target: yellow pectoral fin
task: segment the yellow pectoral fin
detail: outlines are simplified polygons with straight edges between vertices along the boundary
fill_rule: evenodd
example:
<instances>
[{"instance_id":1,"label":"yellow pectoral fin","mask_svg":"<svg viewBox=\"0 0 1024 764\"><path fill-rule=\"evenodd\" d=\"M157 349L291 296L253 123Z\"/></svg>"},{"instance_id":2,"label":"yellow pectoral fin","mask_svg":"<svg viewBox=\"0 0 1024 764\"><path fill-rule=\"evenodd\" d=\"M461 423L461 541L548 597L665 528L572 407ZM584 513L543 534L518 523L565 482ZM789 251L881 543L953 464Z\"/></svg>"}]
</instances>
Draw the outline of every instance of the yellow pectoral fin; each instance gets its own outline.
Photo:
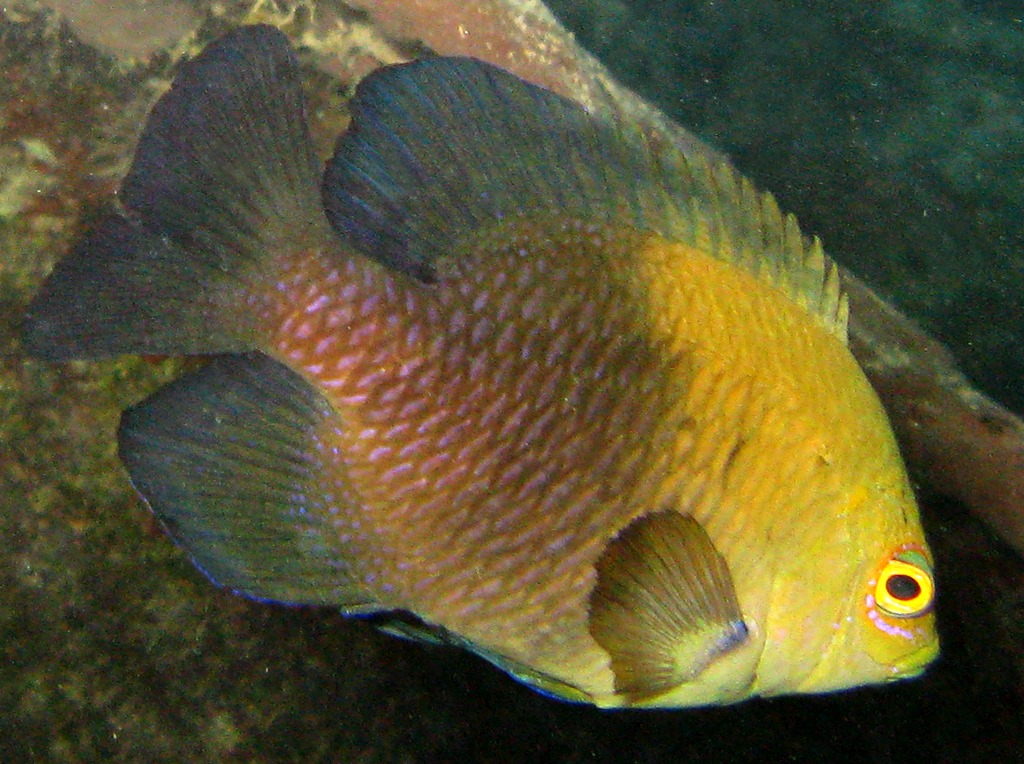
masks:
<instances>
[{"instance_id":1,"label":"yellow pectoral fin","mask_svg":"<svg viewBox=\"0 0 1024 764\"><path fill-rule=\"evenodd\" d=\"M745 642L748 632L739 608L728 567L698 522L675 511L664 511L639 517L612 540L597 564L598 582L591 597L590 630L595 640L610 654L616 691L635 703L649 700L697 677L719 656Z\"/></svg>"}]
</instances>

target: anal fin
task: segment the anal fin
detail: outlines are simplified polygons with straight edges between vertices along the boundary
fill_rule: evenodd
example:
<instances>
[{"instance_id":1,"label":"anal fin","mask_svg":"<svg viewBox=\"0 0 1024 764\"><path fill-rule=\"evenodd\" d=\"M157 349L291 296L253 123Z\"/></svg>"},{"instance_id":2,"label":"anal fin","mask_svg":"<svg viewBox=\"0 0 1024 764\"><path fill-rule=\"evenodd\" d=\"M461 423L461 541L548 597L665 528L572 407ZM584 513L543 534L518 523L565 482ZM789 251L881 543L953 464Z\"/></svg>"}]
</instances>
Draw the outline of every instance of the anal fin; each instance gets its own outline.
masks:
<instances>
[{"instance_id":1,"label":"anal fin","mask_svg":"<svg viewBox=\"0 0 1024 764\"><path fill-rule=\"evenodd\" d=\"M337 487L344 481L325 436L340 423L326 400L297 374L260 353L218 357L197 373L185 376L124 413L119 433L120 454L138 491L199 568L217 584L255 598L282 602L336 605L353 609L372 609L375 597L363 584L336 523L342 523L349 511Z\"/></svg>"},{"instance_id":2,"label":"anal fin","mask_svg":"<svg viewBox=\"0 0 1024 764\"><path fill-rule=\"evenodd\" d=\"M695 678L719 656L741 644L748 637L727 565L699 523L675 511L662 511L638 517L612 540L597 563L598 581L591 595L589 629L595 640L610 654L616 691L636 702L651 698Z\"/></svg>"}]
</instances>

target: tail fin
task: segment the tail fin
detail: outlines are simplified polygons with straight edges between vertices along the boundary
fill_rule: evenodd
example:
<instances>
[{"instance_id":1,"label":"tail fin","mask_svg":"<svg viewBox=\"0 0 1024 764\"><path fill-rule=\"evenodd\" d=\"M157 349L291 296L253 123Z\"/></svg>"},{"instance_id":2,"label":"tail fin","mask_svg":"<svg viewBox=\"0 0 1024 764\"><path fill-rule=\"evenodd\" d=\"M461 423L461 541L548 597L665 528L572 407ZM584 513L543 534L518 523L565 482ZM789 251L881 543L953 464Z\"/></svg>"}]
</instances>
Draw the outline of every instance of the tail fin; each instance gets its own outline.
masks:
<instances>
[{"instance_id":1,"label":"tail fin","mask_svg":"<svg viewBox=\"0 0 1024 764\"><path fill-rule=\"evenodd\" d=\"M281 246L327 229L319 193L319 174L308 131L298 65L285 36L270 26L241 27L214 43L181 68L170 90L154 106L120 196L124 211L105 221L58 266L30 307L26 319L25 345L30 354L53 360L135 353L179 354L238 352L260 344L255 317L245 310L245 296L264 275Z\"/></svg>"}]
</instances>

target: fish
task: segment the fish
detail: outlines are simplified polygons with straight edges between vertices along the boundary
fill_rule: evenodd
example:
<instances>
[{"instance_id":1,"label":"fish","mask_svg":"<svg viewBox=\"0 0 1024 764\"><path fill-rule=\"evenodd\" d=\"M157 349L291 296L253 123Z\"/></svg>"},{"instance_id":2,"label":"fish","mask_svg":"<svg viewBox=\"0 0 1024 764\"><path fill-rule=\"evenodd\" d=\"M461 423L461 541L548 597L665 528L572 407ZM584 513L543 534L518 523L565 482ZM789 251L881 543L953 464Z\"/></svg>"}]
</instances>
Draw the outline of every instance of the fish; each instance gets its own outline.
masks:
<instances>
[{"instance_id":1,"label":"fish","mask_svg":"<svg viewBox=\"0 0 1024 764\"><path fill-rule=\"evenodd\" d=\"M599 114L474 58L436 57L385 67L361 81L349 105L352 119L324 168L312 149L298 58L281 31L258 24L230 31L183 65L150 113L114 209L58 263L25 312L24 345L29 355L52 362L123 355L202 356L207 362L123 412L117 448L136 491L198 568L216 585L260 601L333 608L397 635L469 649L544 695L604 707L685 707L731 703L758 696L825 692L916 676L938 655L933 564L909 480L884 409L847 346L848 305L834 263L789 213L727 165L685 153L617 116Z\"/></svg>"}]
</instances>

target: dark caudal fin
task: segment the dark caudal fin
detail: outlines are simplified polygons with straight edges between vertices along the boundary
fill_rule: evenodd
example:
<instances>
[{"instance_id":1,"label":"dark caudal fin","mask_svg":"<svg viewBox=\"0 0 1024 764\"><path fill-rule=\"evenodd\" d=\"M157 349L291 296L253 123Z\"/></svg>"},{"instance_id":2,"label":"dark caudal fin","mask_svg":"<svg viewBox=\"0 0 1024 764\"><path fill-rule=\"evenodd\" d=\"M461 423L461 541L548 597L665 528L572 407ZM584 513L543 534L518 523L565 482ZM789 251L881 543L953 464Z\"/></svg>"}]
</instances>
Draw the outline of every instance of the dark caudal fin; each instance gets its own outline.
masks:
<instances>
[{"instance_id":1,"label":"dark caudal fin","mask_svg":"<svg viewBox=\"0 0 1024 764\"><path fill-rule=\"evenodd\" d=\"M170 89L154 106L120 195L123 211L104 222L58 266L27 312L26 349L33 355L54 360L132 353L189 354L239 351L257 346L259 331L242 304L251 284L266 280L273 255L284 245L327 230L320 201L317 164L308 132L298 64L283 34L269 26L240 28L215 42L181 68Z\"/></svg>"},{"instance_id":2,"label":"dark caudal fin","mask_svg":"<svg viewBox=\"0 0 1024 764\"><path fill-rule=\"evenodd\" d=\"M206 259L193 257L170 241L118 215L106 219L57 266L28 309L23 337L28 354L51 361L114 356L122 353L185 355L249 350L257 343L254 329L247 325L249 317L224 303L241 302L240 284L227 282L222 271Z\"/></svg>"}]
</instances>

